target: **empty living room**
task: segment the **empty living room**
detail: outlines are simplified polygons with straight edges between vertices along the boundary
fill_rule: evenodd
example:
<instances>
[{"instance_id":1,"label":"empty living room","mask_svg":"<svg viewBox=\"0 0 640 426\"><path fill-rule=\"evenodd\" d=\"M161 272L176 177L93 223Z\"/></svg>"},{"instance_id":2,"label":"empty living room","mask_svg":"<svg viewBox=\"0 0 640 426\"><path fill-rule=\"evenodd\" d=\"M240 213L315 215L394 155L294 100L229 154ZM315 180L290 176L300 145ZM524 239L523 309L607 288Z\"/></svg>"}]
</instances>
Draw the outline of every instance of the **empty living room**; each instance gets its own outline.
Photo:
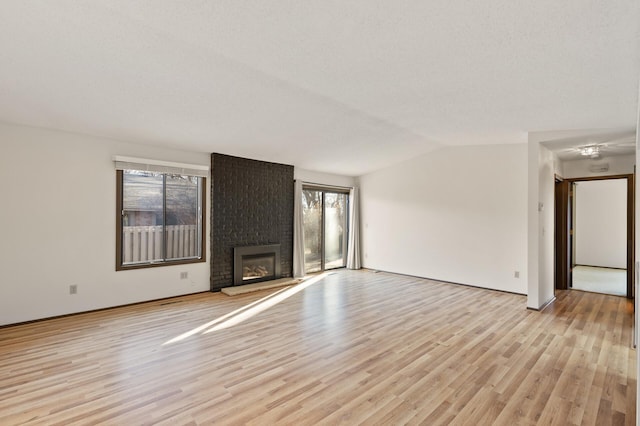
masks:
<instances>
[{"instance_id":1,"label":"empty living room","mask_svg":"<svg viewBox=\"0 0 640 426\"><path fill-rule=\"evenodd\" d=\"M637 233L635 176L640 83L640 4L634 1L584 2L465 1L391 2L185 1L90 2L4 0L0 5L0 222L0 425L314 425L318 424L445 425L638 425Z\"/></svg>"}]
</instances>

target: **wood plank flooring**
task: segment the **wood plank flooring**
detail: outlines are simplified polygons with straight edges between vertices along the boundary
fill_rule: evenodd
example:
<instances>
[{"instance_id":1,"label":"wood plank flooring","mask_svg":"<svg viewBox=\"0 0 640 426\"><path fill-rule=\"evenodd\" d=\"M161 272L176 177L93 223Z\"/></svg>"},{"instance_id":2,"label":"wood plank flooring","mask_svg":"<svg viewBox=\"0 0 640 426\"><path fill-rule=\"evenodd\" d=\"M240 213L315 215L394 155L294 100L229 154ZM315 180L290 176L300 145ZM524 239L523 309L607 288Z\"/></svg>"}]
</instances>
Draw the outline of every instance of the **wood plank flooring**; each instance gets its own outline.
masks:
<instances>
[{"instance_id":1,"label":"wood plank flooring","mask_svg":"<svg viewBox=\"0 0 640 426\"><path fill-rule=\"evenodd\" d=\"M625 298L575 291L557 293L558 300L544 312L526 311L526 297L384 273L344 270L294 286L233 297L207 293L26 324L0 329L0 425L140 424L237 424L260 425L370 424L579 425L635 424L636 373L635 352L631 347L632 307Z\"/></svg>"}]
</instances>

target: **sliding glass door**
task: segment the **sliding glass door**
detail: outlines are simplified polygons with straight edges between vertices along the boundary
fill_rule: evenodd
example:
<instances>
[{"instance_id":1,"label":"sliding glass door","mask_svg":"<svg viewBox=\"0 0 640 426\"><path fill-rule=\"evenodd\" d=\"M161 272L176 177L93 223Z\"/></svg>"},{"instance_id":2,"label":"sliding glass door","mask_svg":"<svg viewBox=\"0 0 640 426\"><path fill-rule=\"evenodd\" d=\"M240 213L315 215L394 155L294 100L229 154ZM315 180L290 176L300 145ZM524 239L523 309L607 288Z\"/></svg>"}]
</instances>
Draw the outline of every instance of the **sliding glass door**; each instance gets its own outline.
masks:
<instances>
[{"instance_id":1,"label":"sliding glass door","mask_svg":"<svg viewBox=\"0 0 640 426\"><path fill-rule=\"evenodd\" d=\"M348 195L344 193L335 193L325 192L324 201L324 269L329 269L342 267L346 266L347 219L347 209Z\"/></svg>"},{"instance_id":2,"label":"sliding glass door","mask_svg":"<svg viewBox=\"0 0 640 426\"><path fill-rule=\"evenodd\" d=\"M323 234L322 230L323 226L323 195L322 191L307 189L303 189L303 194L302 198L303 206L304 236L305 266L305 272L317 272L323 269L322 259L323 255L322 244Z\"/></svg>"},{"instance_id":3,"label":"sliding glass door","mask_svg":"<svg viewBox=\"0 0 640 426\"><path fill-rule=\"evenodd\" d=\"M328 269L344 267L346 263L348 193L347 191L309 187L303 187L303 206L305 257L305 272L316 272Z\"/></svg>"}]
</instances>

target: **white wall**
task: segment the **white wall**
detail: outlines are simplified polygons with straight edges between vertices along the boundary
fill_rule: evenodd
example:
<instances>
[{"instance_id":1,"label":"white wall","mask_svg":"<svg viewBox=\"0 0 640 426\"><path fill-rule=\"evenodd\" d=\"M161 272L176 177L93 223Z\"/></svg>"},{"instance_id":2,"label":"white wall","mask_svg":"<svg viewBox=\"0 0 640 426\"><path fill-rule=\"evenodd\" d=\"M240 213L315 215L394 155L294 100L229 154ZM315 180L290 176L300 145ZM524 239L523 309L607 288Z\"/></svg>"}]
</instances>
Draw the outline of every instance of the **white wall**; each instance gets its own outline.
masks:
<instances>
[{"instance_id":1,"label":"white wall","mask_svg":"<svg viewBox=\"0 0 640 426\"><path fill-rule=\"evenodd\" d=\"M2 227L0 242L0 324L5 324L209 290L209 243L207 238L206 262L194 264L115 272L115 213L116 181L112 155L123 155L204 165L210 165L210 155L157 148L62 132L0 124L0 201L0 223ZM78 285L78 295L69 295L70 284ZM181 271L188 272L189 279L180 280ZM207 194L207 210L211 202ZM207 217L207 237L210 222Z\"/></svg>"},{"instance_id":2,"label":"white wall","mask_svg":"<svg viewBox=\"0 0 640 426\"><path fill-rule=\"evenodd\" d=\"M565 173L564 172L564 166L565 162L559 159L559 158L555 152L552 152L554 168L554 174L560 176L560 177L564 177Z\"/></svg>"},{"instance_id":3,"label":"white wall","mask_svg":"<svg viewBox=\"0 0 640 426\"><path fill-rule=\"evenodd\" d=\"M356 184L356 178L348 176L324 173L302 169L294 166L294 180L301 180L304 182L321 184L334 186L351 187Z\"/></svg>"},{"instance_id":4,"label":"white wall","mask_svg":"<svg viewBox=\"0 0 640 426\"><path fill-rule=\"evenodd\" d=\"M530 133L528 147L528 202L527 206L528 216L528 288L527 307L534 309L540 309L554 299L554 194L555 170L553 153L539 143L545 136Z\"/></svg>"},{"instance_id":5,"label":"white wall","mask_svg":"<svg viewBox=\"0 0 640 426\"><path fill-rule=\"evenodd\" d=\"M360 176L363 266L369 268L525 294L527 290L527 146L522 144L463 147L447 147L387 169ZM521 278L514 278L514 271L519 271Z\"/></svg>"},{"instance_id":6,"label":"white wall","mask_svg":"<svg viewBox=\"0 0 640 426\"><path fill-rule=\"evenodd\" d=\"M576 219L574 235L575 241L575 258L576 264L581 265L595 266L626 269L626 258L627 184L626 179L607 180L576 182L574 194L575 200Z\"/></svg>"},{"instance_id":7,"label":"white wall","mask_svg":"<svg viewBox=\"0 0 640 426\"><path fill-rule=\"evenodd\" d=\"M584 160L561 161L561 176L567 179L574 178L600 176L607 176L625 174L634 174L635 155L630 155L605 157L597 160L586 159ZM589 167L594 166L608 164L609 170L605 172L591 172Z\"/></svg>"}]
</instances>

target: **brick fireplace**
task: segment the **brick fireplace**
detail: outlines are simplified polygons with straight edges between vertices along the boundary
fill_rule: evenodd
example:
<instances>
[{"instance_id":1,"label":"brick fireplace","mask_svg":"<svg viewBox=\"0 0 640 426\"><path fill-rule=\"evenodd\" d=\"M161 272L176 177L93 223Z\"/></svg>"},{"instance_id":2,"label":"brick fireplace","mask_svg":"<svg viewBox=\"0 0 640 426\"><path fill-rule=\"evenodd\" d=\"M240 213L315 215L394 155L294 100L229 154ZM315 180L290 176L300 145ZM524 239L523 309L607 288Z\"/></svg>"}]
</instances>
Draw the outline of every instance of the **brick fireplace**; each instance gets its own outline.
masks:
<instances>
[{"instance_id":1,"label":"brick fireplace","mask_svg":"<svg viewBox=\"0 0 640 426\"><path fill-rule=\"evenodd\" d=\"M243 266L253 269L248 273L255 277L243 280L234 280L234 251L241 248L279 245L279 274L275 274L276 264L273 268L274 277L291 277L293 258L293 216L294 194L293 166L254 160L214 153L211 157L211 291L218 291L222 288L270 279L269 261L253 254L246 255L258 260L255 265L248 264Z\"/></svg>"}]
</instances>

